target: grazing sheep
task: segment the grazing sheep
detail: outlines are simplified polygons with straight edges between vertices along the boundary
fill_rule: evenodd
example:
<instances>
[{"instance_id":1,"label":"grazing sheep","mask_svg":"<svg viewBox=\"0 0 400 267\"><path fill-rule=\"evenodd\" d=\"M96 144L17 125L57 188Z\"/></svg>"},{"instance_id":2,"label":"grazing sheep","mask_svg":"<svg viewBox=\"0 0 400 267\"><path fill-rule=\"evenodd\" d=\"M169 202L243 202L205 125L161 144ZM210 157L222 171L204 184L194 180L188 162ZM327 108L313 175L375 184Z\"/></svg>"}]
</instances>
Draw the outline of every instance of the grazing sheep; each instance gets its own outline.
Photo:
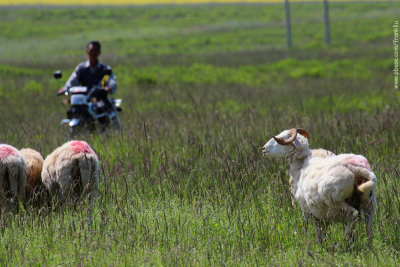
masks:
<instances>
[{"instance_id":1,"label":"grazing sheep","mask_svg":"<svg viewBox=\"0 0 400 267\"><path fill-rule=\"evenodd\" d=\"M42 168L44 159L43 158L41 154L37 151L29 148L24 148L20 150L20 151L23 156L25 160L27 165L26 190L27 194L32 194L34 190L34 189L42 184L41 177Z\"/></svg>"},{"instance_id":2,"label":"grazing sheep","mask_svg":"<svg viewBox=\"0 0 400 267\"><path fill-rule=\"evenodd\" d=\"M98 158L94 151L86 142L73 140L59 147L46 157L43 164L42 176L42 180L52 196L57 200L61 202L65 201L71 196L78 197L84 192L89 193L92 199L96 198L99 175L99 163Z\"/></svg>"},{"instance_id":3,"label":"grazing sheep","mask_svg":"<svg viewBox=\"0 0 400 267\"><path fill-rule=\"evenodd\" d=\"M366 224L366 231L371 245L372 239L372 224L376 202L376 185L377 179L366 159L362 155L348 154L333 155L325 158L317 157L313 157L308 142L308 135L306 131L301 129L293 129L284 131L270 139L263 147L263 154L267 156L286 156L289 162L290 168L289 172L294 181L293 193L296 200L299 204L306 220L313 220L317 235L320 241L324 241L322 233L325 233L325 225L337 221L347 222L346 234L352 242L353 238L352 229L359 216L359 212L363 211Z\"/></svg>"},{"instance_id":4,"label":"grazing sheep","mask_svg":"<svg viewBox=\"0 0 400 267\"><path fill-rule=\"evenodd\" d=\"M0 202L1 208L11 208L16 207L17 201L18 200L22 202L25 200L25 189L27 166L23 156L17 149L9 145L4 144L0 144Z\"/></svg>"},{"instance_id":5,"label":"grazing sheep","mask_svg":"<svg viewBox=\"0 0 400 267\"><path fill-rule=\"evenodd\" d=\"M27 165L27 175L25 189L25 197L27 202L34 203L39 206L45 202L49 200L48 197L48 193L45 187L42 182L41 175L44 160L41 154L37 151L33 149L28 148L24 148L19 151L23 155Z\"/></svg>"}]
</instances>

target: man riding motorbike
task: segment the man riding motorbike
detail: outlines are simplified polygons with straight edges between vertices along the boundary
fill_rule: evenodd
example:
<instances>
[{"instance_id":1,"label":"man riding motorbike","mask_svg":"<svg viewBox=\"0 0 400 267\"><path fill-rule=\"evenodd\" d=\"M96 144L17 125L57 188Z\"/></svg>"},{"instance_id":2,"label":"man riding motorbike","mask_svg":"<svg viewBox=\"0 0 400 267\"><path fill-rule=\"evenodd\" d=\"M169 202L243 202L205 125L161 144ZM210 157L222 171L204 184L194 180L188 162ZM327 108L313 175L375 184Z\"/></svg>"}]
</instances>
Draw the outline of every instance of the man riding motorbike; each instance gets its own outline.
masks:
<instances>
[{"instance_id":1,"label":"man riding motorbike","mask_svg":"<svg viewBox=\"0 0 400 267\"><path fill-rule=\"evenodd\" d=\"M101 53L101 45L99 41L91 41L87 44L87 48L86 52L88 56L88 60L79 64L75 69L64 86L57 91L59 95L63 94L70 88L74 86L85 86L89 89L88 93L92 98L96 98L96 104L97 108L96 113L100 113L105 112L113 107L106 95L109 93L113 94L116 90L117 83L116 82L116 77L113 75L111 67L100 62L98 58ZM93 88L98 87L101 83L101 90L97 90L93 91ZM70 117L71 110L66 113Z\"/></svg>"}]
</instances>

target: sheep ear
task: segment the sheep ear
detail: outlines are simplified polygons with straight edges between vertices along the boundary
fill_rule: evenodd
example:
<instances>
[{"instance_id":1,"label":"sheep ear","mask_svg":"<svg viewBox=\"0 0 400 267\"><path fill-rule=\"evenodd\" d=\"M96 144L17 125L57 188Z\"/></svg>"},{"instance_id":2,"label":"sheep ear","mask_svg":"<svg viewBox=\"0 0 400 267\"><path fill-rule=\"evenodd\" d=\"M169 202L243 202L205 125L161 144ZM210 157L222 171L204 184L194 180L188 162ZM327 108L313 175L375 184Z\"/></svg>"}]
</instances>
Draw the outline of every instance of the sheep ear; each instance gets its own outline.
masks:
<instances>
[{"instance_id":1,"label":"sheep ear","mask_svg":"<svg viewBox=\"0 0 400 267\"><path fill-rule=\"evenodd\" d=\"M298 139L297 138L293 141L293 145L294 144L296 148L301 148L302 146L302 145Z\"/></svg>"}]
</instances>

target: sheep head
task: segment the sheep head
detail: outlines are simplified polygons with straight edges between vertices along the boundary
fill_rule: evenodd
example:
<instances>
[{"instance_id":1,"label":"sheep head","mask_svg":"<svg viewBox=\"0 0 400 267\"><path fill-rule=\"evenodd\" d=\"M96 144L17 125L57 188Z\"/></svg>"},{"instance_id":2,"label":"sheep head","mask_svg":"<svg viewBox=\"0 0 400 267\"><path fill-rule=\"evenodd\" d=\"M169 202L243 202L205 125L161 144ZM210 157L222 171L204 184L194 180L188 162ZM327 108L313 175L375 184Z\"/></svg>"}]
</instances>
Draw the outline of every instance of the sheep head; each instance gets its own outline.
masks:
<instances>
[{"instance_id":1,"label":"sheep head","mask_svg":"<svg viewBox=\"0 0 400 267\"><path fill-rule=\"evenodd\" d=\"M294 128L289 130L285 130L276 136L274 136L264 145L263 150L263 154L267 156L274 156L278 157L287 155L291 153L295 150L303 150L304 148L308 148L308 133L303 129L298 129Z\"/></svg>"}]
</instances>

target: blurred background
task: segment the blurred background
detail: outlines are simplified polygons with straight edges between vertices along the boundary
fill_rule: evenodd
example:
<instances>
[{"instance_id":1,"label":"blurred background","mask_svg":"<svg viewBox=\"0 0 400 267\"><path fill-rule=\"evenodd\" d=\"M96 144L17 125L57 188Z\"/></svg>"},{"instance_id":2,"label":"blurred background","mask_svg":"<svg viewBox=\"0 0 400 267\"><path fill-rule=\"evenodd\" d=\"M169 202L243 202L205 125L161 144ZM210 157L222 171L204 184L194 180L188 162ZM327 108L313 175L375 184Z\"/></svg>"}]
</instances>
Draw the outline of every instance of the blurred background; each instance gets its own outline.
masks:
<instances>
[{"instance_id":1,"label":"blurred background","mask_svg":"<svg viewBox=\"0 0 400 267\"><path fill-rule=\"evenodd\" d=\"M122 98L122 134L89 134L78 137L89 142L99 155L102 166L99 201L93 208L83 203L81 209L48 215L34 210L1 220L2 229L0 258L12 265L42 263L46 265L85 263L91 265L149 264L160 265L380 265L397 266L400 240L399 160L400 130L399 91L395 89L396 23L400 18L400 3L396 1L329 1L329 44L326 40L326 21L323 1L238 1L112 1L58 2L42 1L1 1L0 12L0 142L18 147L31 147L46 155L69 139L68 130L60 124L68 107L56 93L79 62L86 60L85 46L91 39L102 42L101 61L111 66L119 84L115 97ZM284 160L267 160L260 155L263 144L273 135L293 127L302 127L310 132L310 147L328 149L336 153L362 154L368 159L378 178L378 206L374 228L374 254L367 248L364 228L359 224L357 232L360 237L353 249L347 250L342 225L331 227L325 247L315 243L313 230L304 233L299 206L290 204L287 164ZM61 81L53 80L54 70L61 70L64 75ZM290 48L286 38L290 26ZM287 9L290 13L290 25L287 20Z\"/></svg>"}]
</instances>

